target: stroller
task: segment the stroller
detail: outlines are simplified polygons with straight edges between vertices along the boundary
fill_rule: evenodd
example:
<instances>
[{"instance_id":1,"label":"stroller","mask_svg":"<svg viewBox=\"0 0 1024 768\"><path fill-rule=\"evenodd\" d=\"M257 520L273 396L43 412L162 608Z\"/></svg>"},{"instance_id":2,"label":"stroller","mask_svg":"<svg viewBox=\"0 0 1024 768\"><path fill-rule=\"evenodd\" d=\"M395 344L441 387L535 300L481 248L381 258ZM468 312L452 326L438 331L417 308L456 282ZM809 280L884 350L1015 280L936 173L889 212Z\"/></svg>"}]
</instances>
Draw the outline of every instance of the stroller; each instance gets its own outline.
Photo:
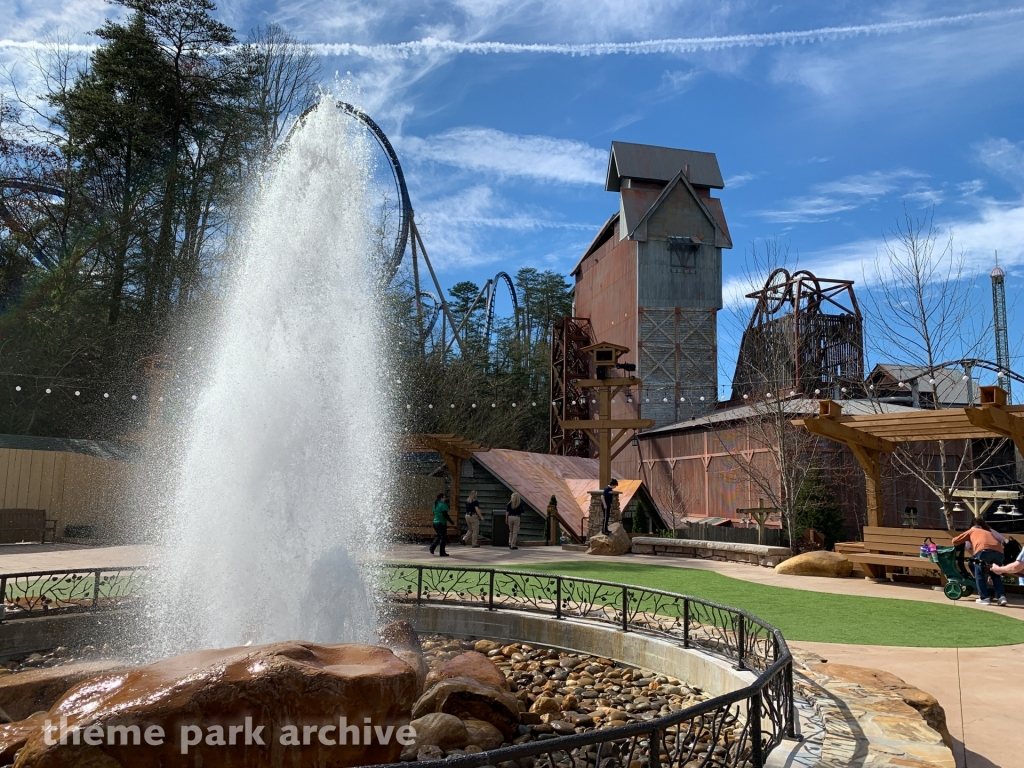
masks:
<instances>
[{"instance_id":1,"label":"stroller","mask_svg":"<svg viewBox=\"0 0 1024 768\"><path fill-rule=\"evenodd\" d=\"M974 576L967 566L967 562L973 562L973 558L969 559L965 557L964 547L962 546L938 547L935 551L935 559L947 581L943 589L945 596L951 600L958 600L962 597L970 597L976 590L976 584Z\"/></svg>"}]
</instances>

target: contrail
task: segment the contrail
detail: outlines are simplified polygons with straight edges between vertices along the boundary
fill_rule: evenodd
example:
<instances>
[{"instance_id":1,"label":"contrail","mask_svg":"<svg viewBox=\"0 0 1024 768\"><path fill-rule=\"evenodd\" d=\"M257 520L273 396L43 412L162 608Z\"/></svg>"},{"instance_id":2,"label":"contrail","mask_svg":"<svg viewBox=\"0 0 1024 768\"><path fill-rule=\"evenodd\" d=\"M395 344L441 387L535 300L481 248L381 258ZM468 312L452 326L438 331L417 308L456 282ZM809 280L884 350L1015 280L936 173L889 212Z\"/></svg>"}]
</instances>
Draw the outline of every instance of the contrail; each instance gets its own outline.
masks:
<instances>
[{"instance_id":1,"label":"contrail","mask_svg":"<svg viewBox=\"0 0 1024 768\"><path fill-rule=\"evenodd\" d=\"M397 60L435 53L454 55L459 54L485 55L496 54L550 54L568 56L647 55L689 53L737 48L760 48L834 41L862 36L883 35L953 26L980 20L991 20L1024 14L1024 7L913 20L858 25L825 27L809 30L688 38L677 38L618 43L511 43L487 41L464 42L427 37L419 40L388 44L314 43L309 46L319 54L327 56L352 56L380 60ZM48 48L49 44L37 41L17 41L6 39L0 41L0 49L16 49L29 50ZM68 50L87 53L95 49L96 45L65 45Z\"/></svg>"},{"instance_id":2,"label":"contrail","mask_svg":"<svg viewBox=\"0 0 1024 768\"><path fill-rule=\"evenodd\" d=\"M1024 14L1024 8L1009 9L914 20L847 26L826 27L810 30L692 38L677 38L624 43L536 44L492 42L461 42L430 37L415 41L390 44L365 45L346 43L313 43L312 48L322 55L355 56L379 60L393 60L434 53L449 54L550 54L570 56L603 56L619 54L645 55L687 53L735 48L784 46L839 40L861 36L882 35L958 25L973 21L994 19Z\"/></svg>"}]
</instances>

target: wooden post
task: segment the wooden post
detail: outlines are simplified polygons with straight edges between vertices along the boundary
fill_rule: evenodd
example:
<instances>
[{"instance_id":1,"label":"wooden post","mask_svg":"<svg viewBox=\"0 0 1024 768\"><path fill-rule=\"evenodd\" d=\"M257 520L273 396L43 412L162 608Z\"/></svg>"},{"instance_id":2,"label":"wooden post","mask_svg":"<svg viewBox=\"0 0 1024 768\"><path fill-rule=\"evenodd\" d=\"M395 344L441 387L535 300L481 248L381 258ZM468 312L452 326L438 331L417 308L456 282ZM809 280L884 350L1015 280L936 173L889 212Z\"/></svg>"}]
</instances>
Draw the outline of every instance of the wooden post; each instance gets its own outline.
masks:
<instances>
[{"instance_id":1,"label":"wooden post","mask_svg":"<svg viewBox=\"0 0 1024 768\"><path fill-rule=\"evenodd\" d=\"M599 484L602 489L606 487L611 480L611 436L609 428L599 428L598 432L599 470ZM611 395L609 387L603 386L598 389L598 402L599 420L606 421L611 419L610 408Z\"/></svg>"}]
</instances>

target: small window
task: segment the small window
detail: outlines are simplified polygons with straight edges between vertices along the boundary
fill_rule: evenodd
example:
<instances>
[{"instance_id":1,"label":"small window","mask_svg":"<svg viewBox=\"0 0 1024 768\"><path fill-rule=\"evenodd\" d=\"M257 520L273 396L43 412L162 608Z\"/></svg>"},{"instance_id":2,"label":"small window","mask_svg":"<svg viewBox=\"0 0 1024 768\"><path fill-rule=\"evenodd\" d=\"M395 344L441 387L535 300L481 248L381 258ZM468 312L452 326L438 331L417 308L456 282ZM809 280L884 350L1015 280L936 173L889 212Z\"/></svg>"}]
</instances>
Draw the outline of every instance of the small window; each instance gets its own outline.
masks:
<instances>
[{"instance_id":1,"label":"small window","mask_svg":"<svg viewBox=\"0 0 1024 768\"><path fill-rule=\"evenodd\" d=\"M701 247L701 242L690 237L670 237L668 239L668 247L670 258L670 268L672 273L695 272L697 265L697 256Z\"/></svg>"},{"instance_id":2,"label":"small window","mask_svg":"<svg viewBox=\"0 0 1024 768\"><path fill-rule=\"evenodd\" d=\"M474 465L472 460L463 460L461 468L461 477L474 477Z\"/></svg>"}]
</instances>

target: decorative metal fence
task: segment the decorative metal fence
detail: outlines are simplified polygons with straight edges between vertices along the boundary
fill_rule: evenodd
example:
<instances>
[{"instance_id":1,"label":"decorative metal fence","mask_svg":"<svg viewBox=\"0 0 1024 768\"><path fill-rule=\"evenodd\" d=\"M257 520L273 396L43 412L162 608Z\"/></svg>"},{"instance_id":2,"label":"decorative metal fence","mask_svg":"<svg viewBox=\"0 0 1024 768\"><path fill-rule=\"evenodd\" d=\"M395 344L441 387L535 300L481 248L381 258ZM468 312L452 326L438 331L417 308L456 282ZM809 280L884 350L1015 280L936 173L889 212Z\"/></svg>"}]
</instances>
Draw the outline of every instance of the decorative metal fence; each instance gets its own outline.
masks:
<instances>
[{"instance_id":1,"label":"decorative metal fence","mask_svg":"<svg viewBox=\"0 0 1024 768\"><path fill-rule=\"evenodd\" d=\"M0 605L0 622L9 620L67 613L96 611L122 607L136 595L148 572L147 567L112 567L96 569L74 569L46 572L27 572L0 575L0 593L3 599Z\"/></svg>"},{"instance_id":2,"label":"decorative metal fence","mask_svg":"<svg viewBox=\"0 0 1024 768\"><path fill-rule=\"evenodd\" d=\"M444 566L387 564L383 588L386 599L395 602L473 606L488 610L532 611L562 619L596 621L624 631L656 635L732 662L737 669L753 671L758 677L749 686L668 715L613 728L511 746L494 751L450 759L417 763L417 768L478 768L486 765L527 768L737 768L759 768L783 738L796 738L792 675L792 657L780 631L747 612L704 600L659 590L560 575Z\"/></svg>"},{"instance_id":3,"label":"decorative metal fence","mask_svg":"<svg viewBox=\"0 0 1024 768\"><path fill-rule=\"evenodd\" d=\"M770 752L785 738L796 738L791 654L780 631L747 612L705 600L663 591L568 576L489 569L421 565L385 564L382 590L385 601L470 606L485 610L509 610L535 612L563 620L595 621L623 631L654 635L713 655L757 676L747 687L667 715L625 725L521 744L452 759L417 762L417 768L669 768L761 768ZM0 574L0 621L77 612L93 612L123 607L137 597L150 570L144 566Z\"/></svg>"}]
</instances>

